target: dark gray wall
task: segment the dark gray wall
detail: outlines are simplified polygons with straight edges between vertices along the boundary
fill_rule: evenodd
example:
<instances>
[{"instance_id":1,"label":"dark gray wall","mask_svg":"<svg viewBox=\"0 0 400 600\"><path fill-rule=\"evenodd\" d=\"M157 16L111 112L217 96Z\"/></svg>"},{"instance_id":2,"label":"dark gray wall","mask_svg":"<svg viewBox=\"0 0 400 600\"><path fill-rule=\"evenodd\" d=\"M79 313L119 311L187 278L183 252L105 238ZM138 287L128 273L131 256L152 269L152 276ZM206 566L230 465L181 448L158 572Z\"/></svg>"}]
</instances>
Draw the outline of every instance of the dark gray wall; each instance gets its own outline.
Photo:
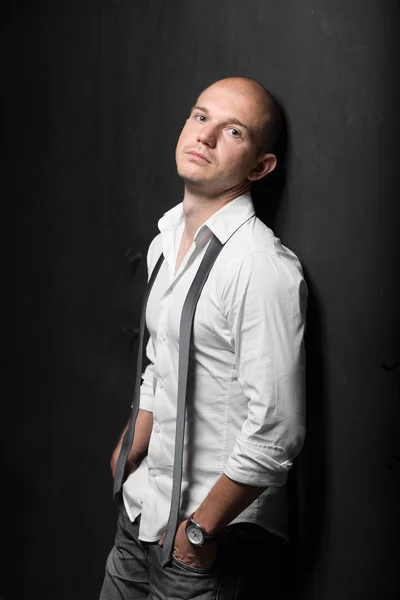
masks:
<instances>
[{"instance_id":1,"label":"dark gray wall","mask_svg":"<svg viewBox=\"0 0 400 600\"><path fill-rule=\"evenodd\" d=\"M199 90L216 79L234 74L258 78L278 96L288 119L287 168L257 192L257 211L303 262L310 289L308 349L308 440L291 482L298 509L292 511L298 539L293 552L292 597L313 600L395 599L398 585L396 554L399 518L398 305L398 228L399 92L396 88L399 14L396 0L320 1L311 5L304 1L220 0L216 3L83 0L79 2L15 3L6 10L4 42L5 140L6 157L3 232L4 293L10 303L3 315L5 336L1 438L3 444L0 595L10 599L86 600L98 597L105 559L113 540L115 520L108 463L110 452L128 416L134 373L130 336L121 331L137 327L145 273L143 260L133 278L129 256L145 252L163 212L181 200L182 187L174 168L174 146L186 115Z\"/></svg>"}]
</instances>

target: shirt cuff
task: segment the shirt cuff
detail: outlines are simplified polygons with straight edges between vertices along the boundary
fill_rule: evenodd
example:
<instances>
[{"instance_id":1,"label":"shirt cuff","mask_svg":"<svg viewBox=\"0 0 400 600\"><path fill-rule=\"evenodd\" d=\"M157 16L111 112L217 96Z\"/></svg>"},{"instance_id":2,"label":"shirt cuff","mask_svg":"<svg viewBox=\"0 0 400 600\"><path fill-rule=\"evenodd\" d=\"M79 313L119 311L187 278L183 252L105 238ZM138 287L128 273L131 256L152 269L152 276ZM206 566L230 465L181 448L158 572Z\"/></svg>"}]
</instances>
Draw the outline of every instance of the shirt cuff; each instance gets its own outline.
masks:
<instances>
[{"instance_id":1,"label":"shirt cuff","mask_svg":"<svg viewBox=\"0 0 400 600\"><path fill-rule=\"evenodd\" d=\"M284 449L278 446L257 446L249 445L237 442L237 443L225 466L224 473L231 479L239 483L256 486L279 487L285 485L292 462L288 457Z\"/></svg>"},{"instance_id":2,"label":"shirt cuff","mask_svg":"<svg viewBox=\"0 0 400 600\"><path fill-rule=\"evenodd\" d=\"M153 413L153 396L150 396L142 393L140 396L139 408L147 411Z\"/></svg>"}]
</instances>

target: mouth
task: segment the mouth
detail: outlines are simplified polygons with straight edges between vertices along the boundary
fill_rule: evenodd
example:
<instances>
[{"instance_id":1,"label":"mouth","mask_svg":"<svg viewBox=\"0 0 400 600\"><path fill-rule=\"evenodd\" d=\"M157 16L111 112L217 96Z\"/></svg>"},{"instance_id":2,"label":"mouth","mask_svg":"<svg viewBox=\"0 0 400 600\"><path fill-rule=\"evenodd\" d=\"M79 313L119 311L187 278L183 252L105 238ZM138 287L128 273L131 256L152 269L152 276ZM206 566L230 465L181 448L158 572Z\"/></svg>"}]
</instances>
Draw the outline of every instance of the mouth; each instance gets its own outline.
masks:
<instances>
[{"instance_id":1,"label":"mouth","mask_svg":"<svg viewBox=\"0 0 400 600\"><path fill-rule=\"evenodd\" d=\"M186 153L197 158L201 159L210 164L211 164L211 161L203 155L197 152L193 151L188 151L190 152Z\"/></svg>"}]
</instances>

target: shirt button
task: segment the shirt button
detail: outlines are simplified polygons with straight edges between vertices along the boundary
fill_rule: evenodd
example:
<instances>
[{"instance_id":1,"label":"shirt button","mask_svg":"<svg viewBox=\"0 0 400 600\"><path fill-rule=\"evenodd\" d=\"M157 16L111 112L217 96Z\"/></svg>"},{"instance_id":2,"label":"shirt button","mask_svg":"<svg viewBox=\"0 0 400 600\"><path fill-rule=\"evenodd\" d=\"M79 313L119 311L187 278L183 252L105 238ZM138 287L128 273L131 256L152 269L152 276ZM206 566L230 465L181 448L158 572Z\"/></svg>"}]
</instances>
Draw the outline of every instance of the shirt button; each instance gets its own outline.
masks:
<instances>
[{"instance_id":1,"label":"shirt button","mask_svg":"<svg viewBox=\"0 0 400 600\"><path fill-rule=\"evenodd\" d=\"M160 388L164 388L165 386L165 385L163 380L159 380L159 386Z\"/></svg>"},{"instance_id":2,"label":"shirt button","mask_svg":"<svg viewBox=\"0 0 400 600\"><path fill-rule=\"evenodd\" d=\"M160 337L161 341L165 342L167 338L165 333L163 331L160 335Z\"/></svg>"},{"instance_id":3,"label":"shirt button","mask_svg":"<svg viewBox=\"0 0 400 600\"><path fill-rule=\"evenodd\" d=\"M157 475L157 471L158 470L154 469L152 471L152 476L155 478Z\"/></svg>"},{"instance_id":4,"label":"shirt button","mask_svg":"<svg viewBox=\"0 0 400 600\"><path fill-rule=\"evenodd\" d=\"M139 501L141 505L143 505L143 501L141 498Z\"/></svg>"},{"instance_id":5,"label":"shirt button","mask_svg":"<svg viewBox=\"0 0 400 600\"><path fill-rule=\"evenodd\" d=\"M155 429L156 432L159 433L161 432L159 431L161 431L159 426L157 425Z\"/></svg>"}]
</instances>

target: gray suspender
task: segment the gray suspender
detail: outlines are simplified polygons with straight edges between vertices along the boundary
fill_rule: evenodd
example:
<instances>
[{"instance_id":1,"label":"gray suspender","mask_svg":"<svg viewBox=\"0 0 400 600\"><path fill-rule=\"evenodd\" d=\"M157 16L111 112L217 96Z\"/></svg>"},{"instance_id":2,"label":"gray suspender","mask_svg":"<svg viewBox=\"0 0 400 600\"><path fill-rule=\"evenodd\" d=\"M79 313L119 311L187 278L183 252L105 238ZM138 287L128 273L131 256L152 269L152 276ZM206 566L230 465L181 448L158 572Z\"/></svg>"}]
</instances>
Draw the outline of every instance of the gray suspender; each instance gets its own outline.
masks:
<instances>
[{"instance_id":1,"label":"gray suspender","mask_svg":"<svg viewBox=\"0 0 400 600\"><path fill-rule=\"evenodd\" d=\"M140 392L142 373L142 368L145 325L147 301L151 290L159 270L165 257L161 254L154 268L147 284L144 296L141 315L140 326L139 344L137 358L136 377L130 421L122 442L120 453L116 465L114 479L113 494L114 499L122 487L125 468L127 458L133 443L134 429L135 424L139 408Z\"/></svg>"},{"instance_id":2,"label":"gray suspender","mask_svg":"<svg viewBox=\"0 0 400 600\"><path fill-rule=\"evenodd\" d=\"M179 343L178 395L177 402L177 412L172 494L170 511L162 553L162 563L163 567L170 561L178 522L180 505L182 470L187 386L190 350L190 346L195 310L201 292L214 263L223 246L216 236L213 236L190 288L183 306L180 324Z\"/></svg>"}]
</instances>

